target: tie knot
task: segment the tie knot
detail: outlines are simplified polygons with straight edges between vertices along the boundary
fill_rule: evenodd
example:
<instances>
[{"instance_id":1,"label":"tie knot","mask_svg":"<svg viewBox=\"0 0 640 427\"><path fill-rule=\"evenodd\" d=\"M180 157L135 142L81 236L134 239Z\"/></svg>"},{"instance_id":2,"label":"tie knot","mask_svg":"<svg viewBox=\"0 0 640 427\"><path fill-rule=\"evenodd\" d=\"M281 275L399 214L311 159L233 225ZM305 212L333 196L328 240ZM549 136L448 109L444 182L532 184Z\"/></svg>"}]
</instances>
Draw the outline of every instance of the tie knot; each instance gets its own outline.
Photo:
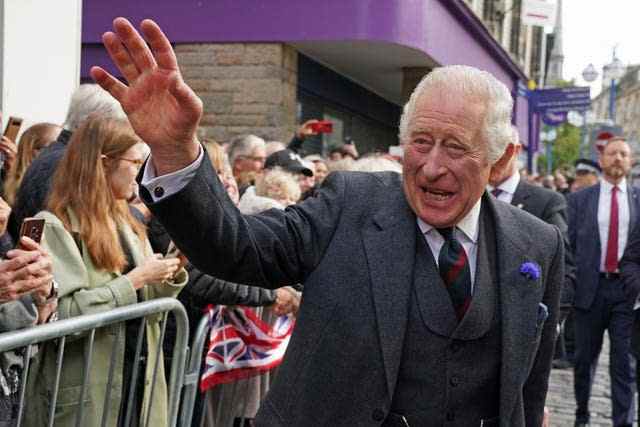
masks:
<instances>
[{"instance_id":1,"label":"tie knot","mask_svg":"<svg viewBox=\"0 0 640 427\"><path fill-rule=\"evenodd\" d=\"M444 228L438 228L436 229L442 236L446 241L451 240L451 239L453 235L454 227L446 227Z\"/></svg>"},{"instance_id":2,"label":"tie knot","mask_svg":"<svg viewBox=\"0 0 640 427\"><path fill-rule=\"evenodd\" d=\"M494 197L498 198L503 191L499 188L494 188L491 192L491 193Z\"/></svg>"},{"instance_id":3,"label":"tie knot","mask_svg":"<svg viewBox=\"0 0 640 427\"><path fill-rule=\"evenodd\" d=\"M614 185L612 189L612 192L615 193L620 189L616 186L618 185Z\"/></svg>"}]
</instances>

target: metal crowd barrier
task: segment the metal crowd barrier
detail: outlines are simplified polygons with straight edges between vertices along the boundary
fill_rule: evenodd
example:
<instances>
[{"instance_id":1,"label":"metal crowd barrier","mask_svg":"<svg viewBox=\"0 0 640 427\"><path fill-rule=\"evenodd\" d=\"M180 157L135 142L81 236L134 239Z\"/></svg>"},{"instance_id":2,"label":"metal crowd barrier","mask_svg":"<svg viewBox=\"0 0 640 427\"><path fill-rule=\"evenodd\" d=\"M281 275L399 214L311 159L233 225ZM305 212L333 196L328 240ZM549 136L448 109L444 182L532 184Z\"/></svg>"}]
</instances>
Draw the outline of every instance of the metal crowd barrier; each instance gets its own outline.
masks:
<instances>
[{"instance_id":1,"label":"metal crowd barrier","mask_svg":"<svg viewBox=\"0 0 640 427\"><path fill-rule=\"evenodd\" d=\"M0 334L0 353L20 348L27 348L21 382L17 426L20 426L24 415L25 393L30 362L29 353L31 345L58 339L58 344L54 390L49 408L48 427L53 425L61 371L64 360L64 350L67 337L87 333L84 354L83 384L80 395L80 402L84 401L89 376L96 329L134 319L143 319L137 334L135 362L128 396L132 396L135 391L147 315L163 314L161 334L157 351L161 350L164 337L168 313L171 312L175 315L176 335L171 367L168 394L168 420L171 427L176 425L184 376L184 371L188 350L188 322L185 310L180 302L171 298L162 298L115 309L102 313L74 317L27 329ZM108 418L107 408L110 397L112 380L114 375L115 353L113 351L110 363L105 401L101 424L104 427ZM80 403L76 418L76 427L82 427L84 405ZM150 395L153 394L158 372L159 358L156 358ZM131 404L125 418L125 425L129 425L131 417ZM149 399L149 406L145 414L150 414L153 399ZM122 338L125 328L119 330L118 340ZM149 416L143 425L149 425Z\"/></svg>"},{"instance_id":2,"label":"metal crowd barrier","mask_svg":"<svg viewBox=\"0 0 640 427\"><path fill-rule=\"evenodd\" d=\"M189 360L184 377L184 386L180 422L180 426L184 427L188 427L192 425L193 413L199 387L201 369L203 362L202 356L207 336L211 328L209 320L209 315L205 314L201 319L193 338Z\"/></svg>"}]
</instances>

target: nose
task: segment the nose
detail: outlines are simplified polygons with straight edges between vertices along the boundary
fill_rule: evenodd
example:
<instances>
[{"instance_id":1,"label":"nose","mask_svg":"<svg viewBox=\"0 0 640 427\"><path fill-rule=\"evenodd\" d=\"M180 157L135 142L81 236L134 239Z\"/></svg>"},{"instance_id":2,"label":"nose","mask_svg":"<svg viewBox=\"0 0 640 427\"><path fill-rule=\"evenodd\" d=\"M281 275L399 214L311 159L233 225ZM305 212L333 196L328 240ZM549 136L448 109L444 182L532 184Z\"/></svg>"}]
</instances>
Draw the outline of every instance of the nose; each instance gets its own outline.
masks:
<instances>
[{"instance_id":1,"label":"nose","mask_svg":"<svg viewBox=\"0 0 640 427\"><path fill-rule=\"evenodd\" d=\"M446 155L438 143L429 152L425 154L424 162L421 168L422 172L427 180L430 182L436 181L447 173L446 162Z\"/></svg>"}]
</instances>

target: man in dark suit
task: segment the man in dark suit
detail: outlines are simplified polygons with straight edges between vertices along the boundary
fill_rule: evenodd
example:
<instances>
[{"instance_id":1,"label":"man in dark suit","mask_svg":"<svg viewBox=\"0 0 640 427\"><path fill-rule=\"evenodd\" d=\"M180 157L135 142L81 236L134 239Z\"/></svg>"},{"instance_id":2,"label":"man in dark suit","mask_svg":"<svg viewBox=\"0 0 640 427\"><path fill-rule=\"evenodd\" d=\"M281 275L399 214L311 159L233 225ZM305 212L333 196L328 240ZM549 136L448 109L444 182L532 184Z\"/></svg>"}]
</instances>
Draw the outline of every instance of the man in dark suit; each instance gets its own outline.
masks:
<instances>
[{"instance_id":1,"label":"man in dark suit","mask_svg":"<svg viewBox=\"0 0 640 427\"><path fill-rule=\"evenodd\" d=\"M489 179L488 191L499 200L517 207L558 228L563 236L565 248L565 278L561 294L561 306L560 325L566 319L572 306L575 289L575 266L572 255L569 249L569 244L567 220L567 204L564 197L560 193L538 186L533 185L521 178L517 166L517 159L522 147L519 142L518 131L515 127L513 131L512 141L507 147L505 154L511 158L503 170L493 169ZM556 347L558 367L570 367L571 365L566 359L564 348L563 334L560 333ZM556 366L556 359L553 364Z\"/></svg>"},{"instance_id":2,"label":"man in dark suit","mask_svg":"<svg viewBox=\"0 0 640 427\"><path fill-rule=\"evenodd\" d=\"M577 274L575 300L575 333L576 343L575 365L576 425L586 425L589 421L589 400L595 371L603 340L604 331L608 330L611 343L610 358L612 417L614 426L631 426L635 415L633 395L633 371L630 350L630 342L632 322L632 303L625 298L623 282L620 277L619 261L624 252L630 231L635 223L640 205L637 189L629 186L625 178L631 169L631 149L624 139L617 137L608 141L599 157L604 179L600 183L572 194L568 197L569 233L572 250L577 266Z\"/></svg>"},{"instance_id":3,"label":"man in dark suit","mask_svg":"<svg viewBox=\"0 0 640 427\"><path fill-rule=\"evenodd\" d=\"M98 66L92 69L93 78L122 103L137 134L151 146L152 154L140 175L142 196L193 264L216 276L268 288L301 282L305 287L296 328L273 386L256 419L256 425L277 426L541 426L563 275L563 246L560 231L518 209L495 201L484 192L491 169L505 167L502 155L509 139L512 102L509 90L489 74L464 65L433 70L418 87L405 108L399 134L405 144L404 177L391 173L336 173L327 178L318 195L282 211L271 210L259 215L242 216L230 201L194 134L203 109L200 100L183 81L169 42L154 22L145 19L141 27L154 54L126 19L114 20L115 32L103 36L106 48L129 83L127 87Z\"/></svg>"}]
</instances>

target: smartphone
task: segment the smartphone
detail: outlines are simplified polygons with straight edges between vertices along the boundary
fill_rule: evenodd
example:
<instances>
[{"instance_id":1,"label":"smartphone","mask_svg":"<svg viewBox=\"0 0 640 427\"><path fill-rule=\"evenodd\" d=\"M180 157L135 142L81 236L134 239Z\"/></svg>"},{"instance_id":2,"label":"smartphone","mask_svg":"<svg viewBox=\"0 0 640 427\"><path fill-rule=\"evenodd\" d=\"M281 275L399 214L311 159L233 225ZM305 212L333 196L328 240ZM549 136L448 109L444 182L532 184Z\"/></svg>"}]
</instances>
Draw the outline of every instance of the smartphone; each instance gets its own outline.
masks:
<instances>
[{"instance_id":1,"label":"smartphone","mask_svg":"<svg viewBox=\"0 0 640 427\"><path fill-rule=\"evenodd\" d=\"M332 130L333 126L332 122L327 120L322 120L324 121L320 121L313 123L309 124L309 127L316 133L332 133Z\"/></svg>"},{"instance_id":2,"label":"smartphone","mask_svg":"<svg viewBox=\"0 0 640 427\"><path fill-rule=\"evenodd\" d=\"M45 224L45 220L36 218L29 217L24 219L21 226L19 235L20 237L25 236L29 237L37 243L41 242Z\"/></svg>"},{"instance_id":3,"label":"smartphone","mask_svg":"<svg viewBox=\"0 0 640 427\"><path fill-rule=\"evenodd\" d=\"M172 240L169 244L166 254L164 256L165 259L175 258L179 256L180 252L179 248L175 245L173 241Z\"/></svg>"},{"instance_id":4,"label":"smartphone","mask_svg":"<svg viewBox=\"0 0 640 427\"><path fill-rule=\"evenodd\" d=\"M14 142L15 142L21 126L23 121L21 118L10 116L8 122L3 135Z\"/></svg>"}]
</instances>

